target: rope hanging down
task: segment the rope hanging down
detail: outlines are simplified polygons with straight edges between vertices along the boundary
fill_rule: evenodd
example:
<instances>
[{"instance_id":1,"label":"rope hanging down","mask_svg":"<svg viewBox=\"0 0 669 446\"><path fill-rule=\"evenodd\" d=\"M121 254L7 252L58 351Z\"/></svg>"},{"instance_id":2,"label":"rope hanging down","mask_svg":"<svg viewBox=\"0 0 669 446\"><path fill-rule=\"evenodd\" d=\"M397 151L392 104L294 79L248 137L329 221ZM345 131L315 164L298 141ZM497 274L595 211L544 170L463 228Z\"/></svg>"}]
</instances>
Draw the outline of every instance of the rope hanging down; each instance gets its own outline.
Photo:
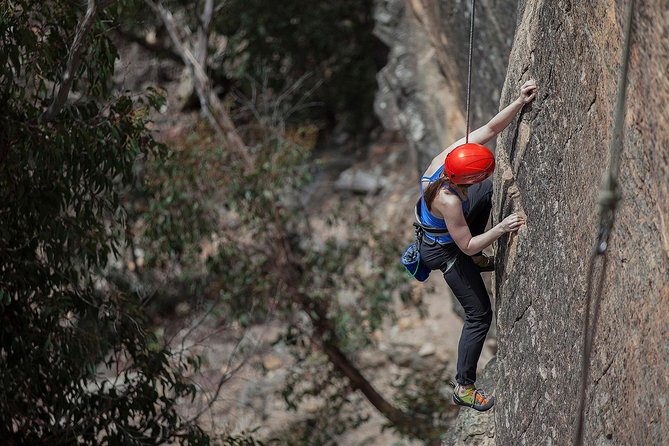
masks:
<instances>
[{"instance_id":1,"label":"rope hanging down","mask_svg":"<svg viewBox=\"0 0 669 446\"><path fill-rule=\"evenodd\" d=\"M633 21L634 0L630 0L626 12L627 16L622 59L622 71L617 93L613 135L609 145L609 165L603 177L599 199L600 217L597 239L590 256L586 280L586 293L585 312L583 326L583 344L581 360L580 393L574 446L582 446L583 442L584 420L587 382L589 378L591 353L599 317L601 294L606 274L608 241L612 231L616 209L620 196L618 189L618 180L623 143L624 121L631 34ZM592 294L595 260L598 256L602 258L598 283L594 294ZM590 308L591 295L593 299L593 311L592 326L589 330Z\"/></svg>"},{"instance_id":2,"label":"rope hanging down","mask_svg":"<svg viewBox=\"0 0 669 446\"><path fill-rule=\"evenodd\" d=\"M471 82L472 67L473 49L474 24L475 16L476 0L472 0L470 28L469 53L468 64L467 96L466 97L466 139L465 143L468 144L469 142L470 124L470 104Z\"/></svg>"}]
</instances>

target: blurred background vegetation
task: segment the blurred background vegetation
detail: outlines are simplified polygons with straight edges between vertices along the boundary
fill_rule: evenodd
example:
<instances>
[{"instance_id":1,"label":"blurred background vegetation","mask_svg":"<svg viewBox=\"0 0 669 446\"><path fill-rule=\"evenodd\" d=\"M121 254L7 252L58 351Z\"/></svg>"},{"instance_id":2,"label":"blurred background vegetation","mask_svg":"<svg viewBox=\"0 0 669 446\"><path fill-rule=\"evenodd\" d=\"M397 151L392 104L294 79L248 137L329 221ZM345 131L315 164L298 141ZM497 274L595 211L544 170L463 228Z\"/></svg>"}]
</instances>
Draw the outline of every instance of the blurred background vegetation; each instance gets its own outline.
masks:
<instances>
[{"instance_id":1,"label":"blurred background vegetation","mask_svg":"<svg viewBox=\"0 0 669 446\"><path fill-rule=\"evenodd\" d=\"M401 435L430 443L439 439L451 414L435 389L442 374L433 372L427 381L417 376L397 384L394 394L380 393L356 366L357 353L373 344L373 336L386 320L394 318L392 298L420 306L397 262L400 240L374 215L374 197L350 195L322 218L323 190L317 180L323 171L322 154L334 149L356 161L367 157L367 143L380 135L372 109L376 74L385 61L386 50L372 35L373 1L310 2L253 0L151 1L5 0L0 7L0 97L2 101L0 149L0 301L3 321L0 327L0 443L5 444L337 444L337 436L367 419L349 406L355 395L363 395ZM210 329L241 333L253 326L275 323L281 328L276 340L285 344L294 360L282 393L288 411L317 396L319 410L268 439L252 433L204 430L201 420L244 359L233 359L201 406L191 409L202 390L197 378L203 363L202 352L188 346L178 323L185 318L215 321ZM354 297L345 303L336 297L343 293Z\"/></svg>"}]
</instances>

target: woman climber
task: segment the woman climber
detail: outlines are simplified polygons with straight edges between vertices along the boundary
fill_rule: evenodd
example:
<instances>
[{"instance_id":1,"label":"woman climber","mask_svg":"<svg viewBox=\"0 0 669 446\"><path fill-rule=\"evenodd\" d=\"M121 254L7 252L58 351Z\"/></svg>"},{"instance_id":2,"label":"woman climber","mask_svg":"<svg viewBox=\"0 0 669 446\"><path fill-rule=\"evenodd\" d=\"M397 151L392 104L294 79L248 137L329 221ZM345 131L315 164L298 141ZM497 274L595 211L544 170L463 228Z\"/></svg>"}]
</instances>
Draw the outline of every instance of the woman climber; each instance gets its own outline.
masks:
<instances>
[{"instance_id":1,"label":"woman climber","mask_svg":"<svg viewBox=\"0 0 669 446\"><path fill-rule=\"evenodd\" d=\"M491 302L479 272L493 270L493 261L482 253L483 249L489 246L503 234L516 231L526 222L523 216L513 213L489 230L485 231L491 208L492 182L488 178L494 169L494 159L487 149L479 145L486 143L507 127L517 113L536 96L536 84L533 79L522 84L519 97L500 112L484 126L470 133L467 145L464 138L454 143L435 157L421 179L421 198L417 214L423 228L439 228L430 233L429 229L424 229L420 246L420 260L431 270L441 270L447 283L464 309L466 316L459 343L456 382L452 397L455 403L483 411L490 409L494 404L494 397L475 387L477 365L492 318Z\"/></svg>"}]
</instances>

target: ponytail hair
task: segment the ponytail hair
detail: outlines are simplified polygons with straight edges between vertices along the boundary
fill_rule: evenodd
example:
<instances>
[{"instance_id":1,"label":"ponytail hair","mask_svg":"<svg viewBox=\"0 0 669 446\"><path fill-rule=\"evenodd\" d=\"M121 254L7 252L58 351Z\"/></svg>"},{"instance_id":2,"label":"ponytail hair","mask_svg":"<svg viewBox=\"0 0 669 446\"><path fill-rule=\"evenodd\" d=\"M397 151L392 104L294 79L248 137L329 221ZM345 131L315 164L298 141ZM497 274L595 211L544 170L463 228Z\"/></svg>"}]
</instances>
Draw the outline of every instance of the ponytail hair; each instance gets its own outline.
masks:
<instances>
[{"instance_id":1,"label":"ponytail hair","mask_svg":"<svg viewBox=\"0 0 669 446\"><path fill-rule=\"evenodd\" d=\"M448 185L452 189L461 189L460 187L451 181L448 177L444 171L437 180L431 183L424 189L423 196L425 202L429 211L433 210L432 209L432 204L438 193L444 186ZM466 189L461 192L466 195Z\"/></svg>"},{"instance_id":2,"label":"ponytail hair","mask_svg":"<svg viewBox=\"0 0 669 446\"><path fill-rule=\"evenodd\" d=\"M423 195L424 201L427 206L427 208L430 212L432 209L432 203L436 197L439 191L449 182L447 176L442 173L437 180L429 184L425 189Z\"/></svg>"}]
</instances>

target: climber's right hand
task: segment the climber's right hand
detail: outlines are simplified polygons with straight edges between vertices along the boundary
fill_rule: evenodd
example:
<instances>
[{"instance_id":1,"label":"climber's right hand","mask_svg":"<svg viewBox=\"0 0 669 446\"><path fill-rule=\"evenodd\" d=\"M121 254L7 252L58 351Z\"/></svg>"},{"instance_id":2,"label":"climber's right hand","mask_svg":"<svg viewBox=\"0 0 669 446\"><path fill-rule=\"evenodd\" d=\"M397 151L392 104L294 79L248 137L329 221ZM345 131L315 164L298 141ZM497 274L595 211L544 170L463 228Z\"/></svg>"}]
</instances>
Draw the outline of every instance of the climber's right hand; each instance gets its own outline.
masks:
<instances>
[{"instance_id":1,"label":"climber's right hand","mask_svg":"<svg viewBox=\"0 0 669 446\"><path fill-rule=\"evenodd\" d=\"M521 225L525 224L525 220L524 216L518 213L512 213L500 222L499 226L505 233L518 231Z\"/></svg>"}]
</instances>

